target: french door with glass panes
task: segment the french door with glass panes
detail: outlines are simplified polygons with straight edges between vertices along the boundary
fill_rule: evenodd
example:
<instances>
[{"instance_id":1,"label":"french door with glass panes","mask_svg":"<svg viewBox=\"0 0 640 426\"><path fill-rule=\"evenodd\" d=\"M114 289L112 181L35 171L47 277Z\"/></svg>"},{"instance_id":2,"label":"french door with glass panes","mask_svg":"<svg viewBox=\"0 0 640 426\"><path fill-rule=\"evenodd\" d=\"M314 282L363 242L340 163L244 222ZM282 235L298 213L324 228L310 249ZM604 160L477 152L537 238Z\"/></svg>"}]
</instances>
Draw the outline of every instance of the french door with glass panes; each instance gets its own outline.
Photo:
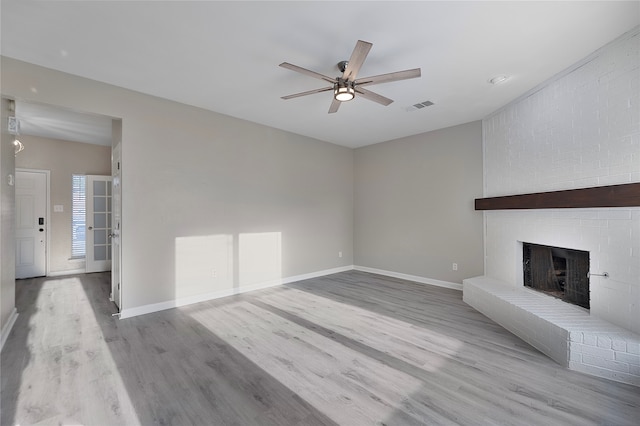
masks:
<instances>
[{"instance_id":1,"label":"french door with glass panes","mask_svg":"<svg viewBox=\"0 0 640 426\"><path fill-rule=\"evenodd\" d=\"M87 228L86 239L86 273L94 272L109 271L111 268L111 226L112 176L103 176L87 175L86 190L86 224Z\"/></svg>"}]
</instances>

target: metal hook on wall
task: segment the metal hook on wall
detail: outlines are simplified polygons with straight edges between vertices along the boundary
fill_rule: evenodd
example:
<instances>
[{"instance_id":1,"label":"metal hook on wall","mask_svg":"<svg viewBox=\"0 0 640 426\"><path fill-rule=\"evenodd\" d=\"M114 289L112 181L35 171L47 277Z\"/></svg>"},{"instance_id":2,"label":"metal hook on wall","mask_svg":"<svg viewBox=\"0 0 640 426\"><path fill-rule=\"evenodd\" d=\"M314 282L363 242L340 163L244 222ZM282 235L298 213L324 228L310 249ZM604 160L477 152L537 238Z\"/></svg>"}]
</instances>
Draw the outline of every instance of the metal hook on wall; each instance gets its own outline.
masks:
<instances>
[{"instance_id":1,"label":"metal hook on wall","mask_svg":"<svg viewBox=\"0 0 640 426\"><path fill-rule=\"evenodd\" d=\"M588 272L587 273L587 278L590 278L592 276L600 276L605 278L609 278L609 273L607 272L602 273L604 274L596 274Z\"/></svg>"}]
</instances>

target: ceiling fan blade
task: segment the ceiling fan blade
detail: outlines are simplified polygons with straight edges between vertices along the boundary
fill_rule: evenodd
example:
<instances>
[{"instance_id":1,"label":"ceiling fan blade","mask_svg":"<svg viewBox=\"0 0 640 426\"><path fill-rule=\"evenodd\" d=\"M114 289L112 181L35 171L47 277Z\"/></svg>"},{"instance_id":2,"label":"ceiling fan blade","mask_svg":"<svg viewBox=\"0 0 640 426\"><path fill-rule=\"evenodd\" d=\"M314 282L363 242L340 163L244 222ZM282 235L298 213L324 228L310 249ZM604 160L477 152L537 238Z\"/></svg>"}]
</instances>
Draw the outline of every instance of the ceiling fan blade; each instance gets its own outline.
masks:
<instances>
[{"instance_id":1,"label":"ceiling fan blade","mask_svg":"<svg viewBox=\"0 0 640 426\"><path fill-rule=\"evenodd\" d=\"M351 81L355 80L357 75L369 52L372 47L372 43L366 42L359 39L352 53L342 77L343 79Z\"/></svg>"},{"instance_id":2,"label":"ceiling fan blade","mask_svg":"<svg viewBox=\"0 0 640 426\"><path fill-rule=\"evenodd\" d=\"M368 85L378 84L396 81L409 79L416 78L421 76L421 71L420 67L415 69L407 70L385 74L378 75L359 79L354 83L359 86Z\"/></svg>"},{"instance_id":3,"label":"ceiling fan blade","mask_svg":"<svg viewBox=\"0 0 640 426\"><path fill-rule=\"evenodd\" d=\"M326 81L330 83L335 83L336 79L324 75L304 68L285 62L283 62L278 66L288 69L319 79Z\"/></svg>"},{"instance_id":4,"label":"ceiling fan blade","mask_svg":"<svg viewBox=\"0 0 640 426\"><path fill-rule=\"evenodd\" d=\"M376 93L370 91L356 86L355 90L358 94L364 98L386 106L387 106L393 102L393 100L385 97Z\"/></svg>"},{"instance_id":5,"label":"ceiling fan blade","mask_svg":"<svg viewBox=\"0 0 640 426\"><path fill-rule=\"evenodd\" d=\"M318 93L320 93L333 90L333 86L319 89L317 89L303 92L289 95L281 97L281 99L285 99L286 100L299 97L313 94Z\"/></svg>"},{"instance_id":6,"label":"ceiling fan blade","mask_svg":"<svg viewBox=\"0 0 640 426\"><path fill-rule=\"evenodd\" d=\"M335 99L333 99L328 112L329 114L337 112L342 102Z\"/></svg>"}]
</instances>

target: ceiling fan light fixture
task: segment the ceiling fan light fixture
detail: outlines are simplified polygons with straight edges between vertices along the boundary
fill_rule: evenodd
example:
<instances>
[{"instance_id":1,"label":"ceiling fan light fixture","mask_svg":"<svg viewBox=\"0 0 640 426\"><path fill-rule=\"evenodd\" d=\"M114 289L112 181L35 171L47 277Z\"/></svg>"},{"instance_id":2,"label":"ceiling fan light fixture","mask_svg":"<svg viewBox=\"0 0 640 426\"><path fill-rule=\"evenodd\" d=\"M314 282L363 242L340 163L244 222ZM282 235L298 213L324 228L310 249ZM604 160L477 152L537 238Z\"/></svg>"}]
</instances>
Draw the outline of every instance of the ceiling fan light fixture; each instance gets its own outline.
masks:
<instances>
[{"instance_id":1,"label":"ceiling fan light fixture","mask_svg":"<svg viewBox=\"0 0 640 426\"><path fill-rule=\"evenodd\" d=\"M354 99L355 95L355 90L352 83L344 80L340 80L334 84L334 97L337 101L344 102Z\"/></svg>"}]
</instances>

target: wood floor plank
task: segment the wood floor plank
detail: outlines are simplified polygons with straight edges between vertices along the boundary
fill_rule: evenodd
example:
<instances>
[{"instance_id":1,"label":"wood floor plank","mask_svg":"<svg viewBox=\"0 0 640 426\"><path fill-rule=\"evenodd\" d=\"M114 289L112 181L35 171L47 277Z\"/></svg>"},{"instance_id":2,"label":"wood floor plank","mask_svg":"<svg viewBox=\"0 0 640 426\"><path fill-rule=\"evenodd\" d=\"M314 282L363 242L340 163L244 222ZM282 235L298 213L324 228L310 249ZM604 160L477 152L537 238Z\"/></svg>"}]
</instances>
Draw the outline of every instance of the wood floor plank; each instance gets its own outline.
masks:
<instances>
[{"instance_id":1,"label":"wood floor plank","mask_svg":"<svg viewBox=\"0 0 640 426\"><path fill-rule=\"evenodd\" d=\"M640 425L640 389L566 370L461 301L461 292L357 271L350 271L259 291L123 320L111 316L115 307L108 300L110 285L108 273L17 281L17 301L19 316L1 354L1 425L40 425L69 424L122 425L485 425Z\"/></svg>"},{"instance_id":2,"label":"wood floor plank","mask_svg":"<svg viewBox=\"0 0 640 426\"><path fill-rule=\"evenodd\" d=\"M464 369L467 363L476 364L473 358L482 354L475 352L465 354L466 359L460 358L458 362L452 364L450 360L458 356L456 352L460 345L443 349L433 342L451 344L451 340L437 334L427 333L425 329L418 330L414 327L407 327L405 323L388 318L382 323L367 320L372 316L339 303L330 308L331 301L311 301L311 297L295 292L286 292L287 297L283 298L283 291L260 297L261 301L253 302L269 310L269 304L276 305L308 319L307 326L335 339L337 334L332 331L319 331L316 324L322 323L341 333L340 343L353 347L358 347L369 355L379 359L424 380L432 383L437 380L440 395L443 391L465 387L480 394L494 394L493 401L486 400L482 407L475 407L476 414L487 408L491 408L491 404L497 405L494 414L508 409L524 424L530 424L527 415L532 414L536 417L548 407L544 404L534 407L521 403L522 398L510 388L511 382L494 379L490 388L486 384L489 377L484 371ZM406 365L401 365L398 360L427 371L446 372L446 375L430 376ZM559 410L547 410L549 418L567 416ZM348 318L362 318L355 328L349 325ZM363 344L357 345L345 341L345 337ZM475 398L467 402L471 406L482 398ZM316 307L321 304L323 309L306 309L303 307ZM322 319L318 317L318 311L328 315ZM492 418L494 422L507 420ZM378 354L373 354L372 348L378 350ZM299 320L293 319L297 324L303 324ZM448 401L441 401L441 407ZM292 316L284 314L288 318L292 320ZM444 384L448 389L441 389Z\"/></svg>"},{"instance_id":3,"label":"wood floor plank","mask_svg":"<svg viewBox=\"0 0 640 426\"><path fill-rule=\"evenodd\" d=\"M241 302L235 306L195 313L193 317L205 323L216 323L216 331L223 331L223 338L246 356L267 369L273 376L322 411L333 409L333 419L342 424L358 419L368 420L366 424L372 424L385 413L393 410L404 402L421 417L433 419L433 415L425 412L410 400L410 395L403 389L413 383L415 387L422 385L419 381L352 351L341 345L331 342L305 328L296 326L278 316L247 303Z\"/></svg>"}]
</instances>

